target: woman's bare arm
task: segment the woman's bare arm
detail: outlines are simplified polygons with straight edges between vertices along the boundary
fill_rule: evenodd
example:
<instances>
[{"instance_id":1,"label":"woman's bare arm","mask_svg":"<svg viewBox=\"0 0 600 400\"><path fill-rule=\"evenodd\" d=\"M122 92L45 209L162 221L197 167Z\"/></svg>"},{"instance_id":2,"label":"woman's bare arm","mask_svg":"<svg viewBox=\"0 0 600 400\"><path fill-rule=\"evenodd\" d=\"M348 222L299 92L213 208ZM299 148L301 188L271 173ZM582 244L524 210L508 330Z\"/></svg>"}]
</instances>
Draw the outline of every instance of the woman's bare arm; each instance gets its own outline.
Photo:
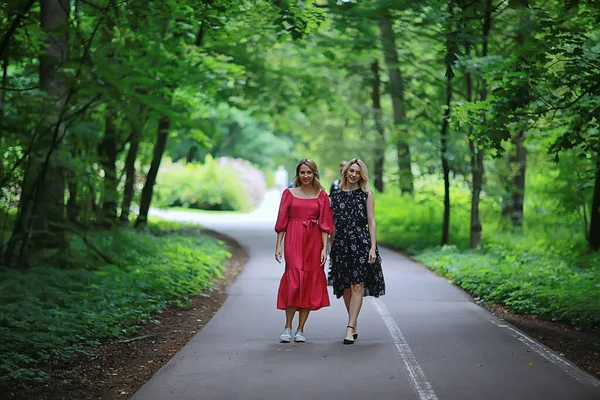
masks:
<instances>
[{"instance_id":1,"label":"woman's bare arm","mask_svg":"<svg viewBox=\"0 0 600 400\"><path fill-rule=\"evenodd\" d=\"M369 192L368 197L366 203L367 211L368 225L370 240L369 263L374 263L376 256L376 225L374 213L374 200L372 192Z\"/></svg>"},{"instance_id":2,"label":"woman's bare arm","mask_svg":"<svg viewBox=\"0 0 600 400\"><path fill-rule=\"evenodd\" d=\"M282 260L282 257L281 244L285 234L285 231L277 233L276 245L275 254L275 258L280 264Z\"/></svg>"}]
</instances>

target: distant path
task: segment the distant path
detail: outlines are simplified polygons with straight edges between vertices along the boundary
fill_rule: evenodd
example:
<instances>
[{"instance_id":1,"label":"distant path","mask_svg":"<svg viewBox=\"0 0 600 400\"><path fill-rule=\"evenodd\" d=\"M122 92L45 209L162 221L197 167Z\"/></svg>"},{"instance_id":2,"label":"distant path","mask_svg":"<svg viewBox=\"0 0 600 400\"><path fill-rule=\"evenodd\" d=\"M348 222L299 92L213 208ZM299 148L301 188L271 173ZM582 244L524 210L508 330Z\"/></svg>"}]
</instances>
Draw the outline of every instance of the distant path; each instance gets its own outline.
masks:
<instances>
[{"instance_id":1,"label":"distant path","mask_svg":"<svg viewBox=\"0 0 600 400\"><path fill-rule=\"evenodd\" d=\"M469 296L446 280L399 254L385 249L381 251L388 293L379 299L366 298L358 325L359 338L353 346L342 345L346 322L345 310L341 301L331 295L332 307L312 313L306 327L307 342L299 345L278 343L278 336L283 326L283 312L275 309L276 293L283 266L275 262L273 257L275 238L273 228L279 202L278 192L270 191L261 207L253 213L225 215L153 210L151 214L171 220L195 222L233 237L246 247L250 257L247 266L229 290L230 296L210 322L145 385L133 396L134 400L233 400L240 399L307 400L311 399L344 400L396 399L409 400L534 400L600 400L600 382L546 348L473 303Z\"/></svg>"}]
</instances>

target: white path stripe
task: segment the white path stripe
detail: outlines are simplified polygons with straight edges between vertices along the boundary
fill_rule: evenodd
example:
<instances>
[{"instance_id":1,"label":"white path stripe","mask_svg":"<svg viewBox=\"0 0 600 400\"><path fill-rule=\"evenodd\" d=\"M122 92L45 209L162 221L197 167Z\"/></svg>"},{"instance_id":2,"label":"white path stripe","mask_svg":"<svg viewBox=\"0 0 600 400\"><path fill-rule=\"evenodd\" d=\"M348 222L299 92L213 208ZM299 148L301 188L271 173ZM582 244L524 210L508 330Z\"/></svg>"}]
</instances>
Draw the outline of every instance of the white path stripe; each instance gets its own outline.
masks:
<instances>
[{"instance_id":1,"label":"white path stripe","mask_svg":"<svg viewBox=\"0 0 600 400\"><path fill-rule=\"evenodd\" d=\"M409 379L420 400L436 400L438 399L431 386L427 380L412 351L407 341L383 302L375 298L371 298L371 300L388 329L394 344L403 362L403 368Z\"/></svg>"},{"instance_id":2,"label":"white path stripe","mask_svg":"<svg viewBox=\"0 0 600 400\"><path fill-rule=\"evenodd\" d=\"M600 381L591 375L581 370L566 360L556 354L551 350L511 326L489 317L488 320L498 327L506 329L512 332L517 339L522 343L538 354L558 367L563 371L581 383L588 382L597 387L600 387Z\"/></svg>"}]
</instances>

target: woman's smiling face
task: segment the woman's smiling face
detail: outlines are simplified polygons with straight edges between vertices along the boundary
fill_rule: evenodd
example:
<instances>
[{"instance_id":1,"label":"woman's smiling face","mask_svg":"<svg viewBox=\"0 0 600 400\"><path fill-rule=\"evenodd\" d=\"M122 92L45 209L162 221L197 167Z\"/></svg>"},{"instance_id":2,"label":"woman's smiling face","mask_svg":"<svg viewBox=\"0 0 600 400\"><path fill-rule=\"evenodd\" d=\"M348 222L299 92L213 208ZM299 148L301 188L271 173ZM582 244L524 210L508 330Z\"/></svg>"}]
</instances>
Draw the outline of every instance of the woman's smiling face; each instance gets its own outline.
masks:
<instances>
[{"instance_id":1,"label":"woman's smiling face","mask_svg":"<svg viewBox=\"0 0 600 400\"><path fill-rule=\"evenodd\" d=\"M312 184L314 176L312 169L308 166L304 164L299 167L298 175L303 185L308 185Z\"/></svg>"},{"instance_id":2,"label":"woman's smiling face","mask_svg":"<svg viewBox=\"0 0 600 400\"><path fill-rule=\"evenodd\" d=\"M360 166L356 163L354 163L347 169L346 176L347 179L349 184L354 184L359 182L361 178L361 170Z\"/></svg>"}]
</instances>

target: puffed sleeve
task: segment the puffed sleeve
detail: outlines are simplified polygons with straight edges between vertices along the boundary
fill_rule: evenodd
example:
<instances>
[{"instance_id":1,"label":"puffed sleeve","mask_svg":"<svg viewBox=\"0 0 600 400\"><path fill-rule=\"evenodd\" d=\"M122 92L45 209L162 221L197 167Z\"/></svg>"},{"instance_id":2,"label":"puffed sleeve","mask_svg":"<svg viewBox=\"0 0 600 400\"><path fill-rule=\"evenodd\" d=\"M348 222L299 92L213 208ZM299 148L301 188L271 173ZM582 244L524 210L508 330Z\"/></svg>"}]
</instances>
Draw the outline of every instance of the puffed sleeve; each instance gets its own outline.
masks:
<instances>
[{"instance_id":1,"label":"puffed sleeve","mask_svg":"<svg viewBox=\"0 0 600 400\"><path fill-rule=\"evenodd\" d=\"M279 209L278 216L275 226L275 231L278 233L287 231L287 227L289 218L289 209L291 204L292 196L289 189L285 189L282 196Z\"/></svg>"},{"instance_id":2,"label":"puffed sleeve","mask_svg":"<svg viewBox=\"0 0 600 400\"><path fill-rule=\"evenodd\" d=\"M330 199L328 195L327 195L325 191L321 191L319 198L320 205L319 226L321 230L330 234L333 229L333 217L332 210L330 206Z\"/></svg>"}]
</instances>

